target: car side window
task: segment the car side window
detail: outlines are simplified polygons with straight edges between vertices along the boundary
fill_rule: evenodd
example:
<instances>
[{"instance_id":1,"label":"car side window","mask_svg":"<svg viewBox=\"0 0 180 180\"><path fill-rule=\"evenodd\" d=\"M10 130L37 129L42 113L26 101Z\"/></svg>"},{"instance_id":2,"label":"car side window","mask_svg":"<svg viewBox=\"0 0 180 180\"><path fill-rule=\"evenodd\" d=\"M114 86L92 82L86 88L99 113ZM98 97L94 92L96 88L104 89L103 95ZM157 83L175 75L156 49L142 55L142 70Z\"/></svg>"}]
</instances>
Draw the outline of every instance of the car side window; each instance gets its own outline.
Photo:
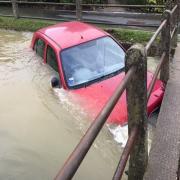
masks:
<instances>
[{"instance_id":1,"label":"car side window","mask_svg":"<svg viewBox=\"0 0 180 180\"><path fill-rule=\"evenodd\" d=\"M36 52L40 57L44 58L45 42L41 39L37 39L35 43L35 44L34 48Z\"/></svg>"},{"instance_id":2,"label":"car side window","mask_svg":"<svg viewBox=\"0 0 180 180\"><path fill-rule=\"evenodd\" d=\"M58 71L58 65L56 55L53 49L49 46L47 48L47 54L46 58L47 64L49 64L57 73Z\"/></svg>"}]
</instances>

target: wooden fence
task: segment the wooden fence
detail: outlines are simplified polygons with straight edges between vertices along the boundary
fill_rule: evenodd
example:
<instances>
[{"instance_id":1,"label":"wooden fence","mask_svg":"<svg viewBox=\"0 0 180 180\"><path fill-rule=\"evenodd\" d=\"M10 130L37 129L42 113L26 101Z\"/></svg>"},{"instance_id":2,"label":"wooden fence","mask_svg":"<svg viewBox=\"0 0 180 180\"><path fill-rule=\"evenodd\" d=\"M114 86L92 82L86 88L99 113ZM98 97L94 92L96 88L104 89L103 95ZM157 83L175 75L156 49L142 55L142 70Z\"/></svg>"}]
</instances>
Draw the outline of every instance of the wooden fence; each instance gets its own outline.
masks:
<instances>
[{"instance_id":1,"label":"wooden fence","mask_svg":"<svg viewBox=\"0 0 180 180\"><path fill-rule=\"evenodd\" d=\"M139 9L149 9L150 12L153 9L163 9L166 7L163 5L132 5L114 4L86 4L82 3L82 0L76 0L75 3L63 3L45 2L36 2L24 1L12 0L10 1L0 1L0 4L12 4L13 12L14 17L16 18L20 17L18 7L18 5L31 5L48 6L65 6L74 7L76 12L76 16L77 20L81 20L82 18L82 12L84 7L93 8L91 9L101 8L114 7L118 8Z\"/></svg>"}]
</instances>

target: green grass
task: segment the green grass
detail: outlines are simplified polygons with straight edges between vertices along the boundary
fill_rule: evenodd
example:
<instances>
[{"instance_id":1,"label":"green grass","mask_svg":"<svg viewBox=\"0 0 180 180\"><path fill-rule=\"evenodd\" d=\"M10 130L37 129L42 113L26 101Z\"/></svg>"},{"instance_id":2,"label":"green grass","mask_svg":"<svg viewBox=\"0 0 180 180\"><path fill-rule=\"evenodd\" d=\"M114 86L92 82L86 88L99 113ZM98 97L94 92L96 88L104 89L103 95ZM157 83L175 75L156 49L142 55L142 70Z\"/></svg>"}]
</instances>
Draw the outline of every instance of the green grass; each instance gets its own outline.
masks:
<instances>
[{"instance_id":1,"label":"green grass","mask_svg":"<svg viewBox=\"0 0 180 180\"><path fill-rule=\"evenodd\" d=\"M17 19L10 17L0 17L0 28L13 30L20 31L29 31L33 32L43 27L44 27L55 24L58 22L56 21L36 20L30 19L22 19L24 18ZM118 41L122 42L131 43L131 44L136 43L141 43L145 44L150 38L152 36L152 32L149 32L140 30L136 30L119 28L107 28L104 26L103 25L103 29L114 36Z\"/></svg>"},{"instance_id":2,"label":"green grass","mask_svg":"<svg viewBox=\"0 0 180 180\"><path fill-rule=\"evenodd\" d=\"M0 17L0 28L13 30L20 31L29 31L33 32L43 27L44 27L55 24L57 22L51 21L39 20L23 19L17 19L9 17Z\"/></svg>"},{"instance_id":3,"label":"green grass","mask_svg":"<svg viewBox=\"0 0 180 180\"><path fill-rule=\"evenodd\" d=\"M139 30L125 29L105 29L108 33L112 34L115 38L121 42L126 42L131 44L136 43L142 43L144 44L149 41L153 34L152 32Z\"/></svg>"}]
</instances>

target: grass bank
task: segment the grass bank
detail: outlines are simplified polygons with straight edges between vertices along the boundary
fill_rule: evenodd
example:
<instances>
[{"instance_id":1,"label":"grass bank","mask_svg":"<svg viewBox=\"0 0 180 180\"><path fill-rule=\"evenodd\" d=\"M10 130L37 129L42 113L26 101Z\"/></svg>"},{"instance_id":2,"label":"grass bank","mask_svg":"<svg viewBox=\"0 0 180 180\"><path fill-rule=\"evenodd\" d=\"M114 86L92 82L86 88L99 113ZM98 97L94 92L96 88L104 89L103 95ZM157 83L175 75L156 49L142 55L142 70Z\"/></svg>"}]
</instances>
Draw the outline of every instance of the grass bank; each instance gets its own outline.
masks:
<instances>
[{"instance_id":1,"label":"grass bank","mask_svg":"<svg viewBox=\"0 0 180 180\"><path fill-rule=\"evenodd\" d=\"M21 19L17 19L10 17L0 17L0 28L13 30L20 31L29 31L33 32L43 27L44 27L55 24L58 22L56 21L39 20L29 19L25 19L19 18ZM117 39L121 42L132 43L130 44L137 43L145 43L149 40L152 35L152 32L149 32L140 30L136 30L119 28L107 28L104 26L102 28L111 34Z\"/></svg>"}]
</instances>

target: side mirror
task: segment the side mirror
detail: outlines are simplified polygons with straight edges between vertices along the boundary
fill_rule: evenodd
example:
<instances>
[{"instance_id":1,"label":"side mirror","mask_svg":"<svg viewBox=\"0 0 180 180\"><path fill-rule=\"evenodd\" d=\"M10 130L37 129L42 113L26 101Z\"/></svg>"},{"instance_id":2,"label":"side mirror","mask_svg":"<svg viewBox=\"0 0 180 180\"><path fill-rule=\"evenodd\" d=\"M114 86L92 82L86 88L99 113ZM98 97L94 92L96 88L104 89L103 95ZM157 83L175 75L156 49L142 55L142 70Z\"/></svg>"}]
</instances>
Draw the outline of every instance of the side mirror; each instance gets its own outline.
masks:
<instances>
[{"instance_id":1,"label":"side mirror","mask_svg":"<svg viewBox=\"0 0 180 180\"><path fill-rule=\"evenodd\" d=\"M53 77L51 80L51 84L52 88L60 88L61 87L59 79L57 77Z\"/></svg>"}]
</instances>

